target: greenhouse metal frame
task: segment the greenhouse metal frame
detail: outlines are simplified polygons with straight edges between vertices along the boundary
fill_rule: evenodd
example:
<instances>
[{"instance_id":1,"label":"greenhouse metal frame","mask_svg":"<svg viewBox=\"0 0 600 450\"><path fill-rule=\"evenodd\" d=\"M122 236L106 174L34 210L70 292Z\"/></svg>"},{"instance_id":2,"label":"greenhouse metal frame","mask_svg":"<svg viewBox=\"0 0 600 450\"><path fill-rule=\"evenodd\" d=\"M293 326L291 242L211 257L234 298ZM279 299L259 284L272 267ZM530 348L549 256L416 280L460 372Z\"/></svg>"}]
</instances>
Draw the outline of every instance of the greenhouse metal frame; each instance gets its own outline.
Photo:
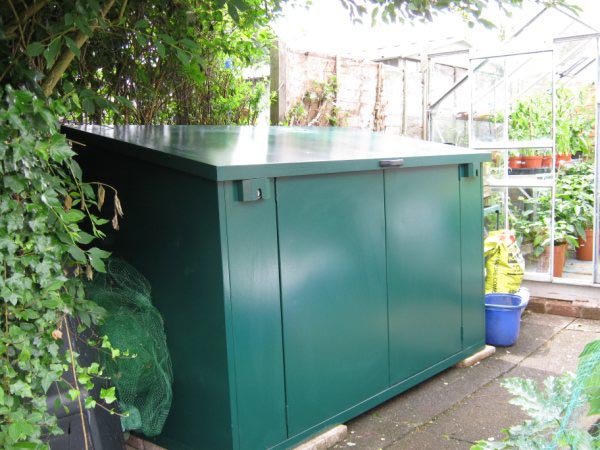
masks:
<instances>
[{"instance_id":1,"label":"greenhouse metal frame","mask_svg":"<svg viewBox=\"0 0 600 450\"><path fill-rule=\"evenodd\" d=\"M496 48L491 51L475 51L471 49L455 49L444 52L431 53L427 55L427 71L431 71L432 64L441 58L461 57L468 60L465 74L428 105L427 111L426 132L428 139L444 141L462 145L466 144L475 149L495 150L497 155L502 155L501 173L495 178L488 176L486 182L495 192L503 194L503 221L506 228L510 227L509 190L517 190L521 196L543 188L551 190L552 205L549 232L549 250L546 270L526 272L526 278L535 281L549 281L589 285L600 285L600 247L599 243L600 215L600 170L598 158L594 157L594 200L593 240L594 246L591 275L587 280L553 277L556 192L557 170L556 127L557 89L561 77L574 77L585 71L595 70L592 81L595 94L594 130L596 130L600 113L600 33L567 11L558 10L564 17L582 28L585 32L561 35L542 45L531 45L518 42L519 38L535 23L541 21L549 8L544 8L515 33L503 48ZM506 66L524 57L548 63L546 77L533 78L530 89L537 89L544 93L544 82L551 97L551 130L548 138L526 141L509 139L509 110L511 106L509 87L512 75ZM468 104L465 136L447 140L436 130L436 113L439 107L451 97L458 94L460 88L462 93L468 88ZM482 140L478 139L476 116L477 101L492 92L492 97L499 88L505 90L502 97L503 105L501 126L502 135ZM509 150L528 149L552 153L551 170L544 175L530 176L509 176L508 161ZM489 62L501 62L503 67L499 72L502 76L488 87L488 92L477 85L477 76ZM569 57L578 57L574 63L567 62L568 67L557 76L557 69L565 62L558 57L562 50L570 52ZM593 144L594 156L600 147L600 139L596 131ZM583 57L577 52L586 46L590 47L587 56ZM428 77L428 97L431 98L431 72ZM573 49L558 47L576 42ZM498 124L500 117L496 117L491 123ZM534 65L537 70L542 64Z\"/></svg>"}]
</instances>

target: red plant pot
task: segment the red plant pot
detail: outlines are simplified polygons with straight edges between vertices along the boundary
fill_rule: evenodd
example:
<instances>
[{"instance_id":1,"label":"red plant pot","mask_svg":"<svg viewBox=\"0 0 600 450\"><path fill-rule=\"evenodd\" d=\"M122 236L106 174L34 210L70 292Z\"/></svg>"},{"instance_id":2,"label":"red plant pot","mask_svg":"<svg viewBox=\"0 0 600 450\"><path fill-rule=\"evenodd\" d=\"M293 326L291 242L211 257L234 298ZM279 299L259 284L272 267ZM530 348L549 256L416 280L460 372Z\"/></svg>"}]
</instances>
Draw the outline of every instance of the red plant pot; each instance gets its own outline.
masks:
<instances>
[{"instance_id":1,"label":"red plant pot","mask_svg":"<svg viewBox=\"0 0 600 450\"><path fill-rule=\"evenodd\" d=\"M585 229L586 239L584 240L580 237L578 238L579 242L579 246L576 250L576 256L577 260L586 261L593 261L593 229Z\"/></svg>"},{"instance_id":2,"label":"red plant pot","mask_svg":"<svg viewBox=\"0 0 600 450\"><path fill-rule=\"evenodd\" d=\"M537 155L533 156L524 156L522 157L524 162L524 168L541 168L542 166L542 161L543 157L540 155Z\"/></svg>"},{"instance_id":3,"label":"red plant pot","mask_svg":"<svg viewBox=\"0 0 600 450\"><path fill-rule=\"evenodd\" d=\"M567 244L554 245L554 253L553 276L555 277L562 277L563 273L564 266L566 262L566 254Z\"/></svg>"},{"instance_id":4,"label":"red plant pot","mask_svg":"<svg viewBox=\"0 0 600 450\"><path fill-rule=\"evenodd\" d=\"M523 164L524 162L522 158L524 158L521 156L510 156L509 159L509 168L512 169L518 169L523 168Z\"/></svg>"},{"instance_id":5,"label":"red plant pot","mask_svg":"<svg viewBox=\"0 0 600 450\"><path fill-rule=\"evenodd\" d=\"M568 162L572 161L572 155L570 154L557 154L556 159L556 168L558 168L562 165Z\"/></svg>"},{"instance_id":6,"label":"red plant pot","mask_svg":"<svg viewBox=\"0 0 600 450\"><path fill-rule=\"evenodd\" d=\"M552 163L552 155L544 155L542 158L542 163L541 167L545 168L550 167L551 167Z\"/></svg>"}]
</instances>

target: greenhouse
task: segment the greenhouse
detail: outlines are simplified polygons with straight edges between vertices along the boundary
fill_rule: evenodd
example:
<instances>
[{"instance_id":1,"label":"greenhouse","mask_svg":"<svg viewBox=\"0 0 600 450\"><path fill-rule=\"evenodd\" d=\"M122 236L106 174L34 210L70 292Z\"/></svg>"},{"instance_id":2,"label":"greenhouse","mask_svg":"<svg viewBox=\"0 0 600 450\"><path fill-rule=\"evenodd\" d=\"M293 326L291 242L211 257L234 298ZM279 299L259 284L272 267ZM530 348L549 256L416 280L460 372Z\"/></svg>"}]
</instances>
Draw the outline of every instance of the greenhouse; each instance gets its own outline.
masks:
<instances>
[{"instance_id":1,"label":"greenhouse","mask_svg":"<svg viewBox=\"0 0 600 450\"><path fill-rule=\"evenodd\" d=\"M526 264L526 280L588 285L600 283L600 273L598 253L598 166L596 160L597 83L599 74L598 47L599 32L568 11L547 8L542 10L500 47L495 46L493 50L457 48L430 54L428 59L429 87L427 133L430 140L493 151L493 161L485 166L484 196L487 229L510 228L515 230ZM440 83L437 74L443 66L461 67L463 75L451 85Z\"/></svg>"}]
</instances>

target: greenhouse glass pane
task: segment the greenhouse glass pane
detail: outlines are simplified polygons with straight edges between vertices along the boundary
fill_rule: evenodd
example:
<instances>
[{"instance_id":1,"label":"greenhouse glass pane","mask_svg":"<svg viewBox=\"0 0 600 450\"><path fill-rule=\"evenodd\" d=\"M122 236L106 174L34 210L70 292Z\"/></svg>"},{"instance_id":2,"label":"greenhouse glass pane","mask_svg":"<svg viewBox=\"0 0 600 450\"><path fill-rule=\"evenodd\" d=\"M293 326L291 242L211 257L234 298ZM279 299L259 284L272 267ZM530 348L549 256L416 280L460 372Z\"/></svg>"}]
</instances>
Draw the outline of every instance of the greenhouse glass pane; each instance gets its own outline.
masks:
<instances>
[{"instance_id":1,"label":"greenhouse glass pane","mask_svg":"<svg viewBox=\"0 0 600 450\"><path fill-rule=\"evenodd\" d=\"M471 62L473 69L472 102L472 112L473 116L472 125L473 146L477 146L477 142L497 142L504 139L504 129L506 106L506 86L504 77L505 71L505 57L484 59L475 59Z\"/></svg>"},{"instance_id":2,"label":"greenhouse glass pane","mask_svg":"<svg viewBox=\"0 0 600 450\"><path fill-rule=\"evenodd\" d=\"M512 187L506 189L508 206L508 218L509 228L514 230L524 258L526 267L525 273L550 274L550 254L552 250L551 239L551 210L552 188L534 188Z\"/></svg>"},{"instance_id":3,"label":"greenhouse glass pane","mask_svg":"<svg viewBox=\"0 0 600 450\"><path fill-rule=\"evenodd\" d=\"M552 87L552 52L547 52L511 56L506 59L506 68L508 80L508 102L509 106L508 129L508 138L512 141L528 141L532 142L540 140L547 141L551 147L552 129L552 102L553 98Z\"/></svg>"},{"instance_id":4,"label":"greenhouse glass pane","mask_svg":"<svg viewBox=\"0 0 600 450\"><path fill-rule=\"evenodd\" d=\"M492 160L488 162L484 163L484 174L485 180L487 184L498 184L497 182L504 179L506 176L507 167L506 166L507 156L508 150L499 150L492 150Z\"/></svg>"}]
</instances>

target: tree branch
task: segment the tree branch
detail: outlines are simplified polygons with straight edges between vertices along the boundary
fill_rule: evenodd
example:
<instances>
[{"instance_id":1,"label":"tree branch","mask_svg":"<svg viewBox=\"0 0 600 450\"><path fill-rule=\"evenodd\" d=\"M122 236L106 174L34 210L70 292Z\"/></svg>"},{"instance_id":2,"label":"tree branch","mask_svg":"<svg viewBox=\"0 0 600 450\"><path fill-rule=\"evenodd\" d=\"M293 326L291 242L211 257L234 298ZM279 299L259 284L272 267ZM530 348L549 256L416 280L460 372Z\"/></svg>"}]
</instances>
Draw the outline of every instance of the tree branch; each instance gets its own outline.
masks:
<instances>
[{"instance_id":1,"label":"tree branch","mask_svg":"<svg viewBox=\"0 0 600 450\"><path fill-rule=\"evenodd\" d=\"M71 63L75 56L72 50L67 47L63 51L47 76L41 86L44 94L47 98L51 95L63 74ZM79 30L73 40L77 48L81 48L90 37ZM116 0L108 0L100 12L102 19L106 16L110 10L114 5ZM90 29L93 31L98 28L98 21L94 20L90 25Z\"/></svg>"},{"instance_id":2,"label":"tree branch","mask_svg":"<svg viewBox=\"0 0 600 450\"><path fill-rule=\"evenodd\" d=\"M6 32L6 39L12 39L16 37L16 33L25 22L45 6L50 0L41 0L36 2L24 11L20 17L16 17L14 23L8 25Z\"/></svg>"}]
</instances>

